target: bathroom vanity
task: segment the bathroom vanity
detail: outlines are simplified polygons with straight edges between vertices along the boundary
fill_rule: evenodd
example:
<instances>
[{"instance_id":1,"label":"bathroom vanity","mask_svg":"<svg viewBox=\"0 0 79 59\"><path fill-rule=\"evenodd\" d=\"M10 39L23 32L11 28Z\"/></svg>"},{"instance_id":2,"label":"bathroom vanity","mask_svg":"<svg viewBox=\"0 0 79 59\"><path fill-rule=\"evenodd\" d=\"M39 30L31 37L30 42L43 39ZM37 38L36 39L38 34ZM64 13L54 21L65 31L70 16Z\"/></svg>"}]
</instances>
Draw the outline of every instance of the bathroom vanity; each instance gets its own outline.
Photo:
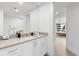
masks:
<instances>
[{"instance_id":1,"label":"bathroom vanity","mask_svg":"<svg viewBox=\"0 0 79 59\"><path fill-rule=\"evenodd\" d=\"M48 34L46 33L41 33L38 35L33 36L29 36L18 38L14 38L6 40L0 40L0 56L42 56L46 54L48 50L48 42L47 44L48 40L47 42L48 38Z\"/></svg>"}]
</instances>

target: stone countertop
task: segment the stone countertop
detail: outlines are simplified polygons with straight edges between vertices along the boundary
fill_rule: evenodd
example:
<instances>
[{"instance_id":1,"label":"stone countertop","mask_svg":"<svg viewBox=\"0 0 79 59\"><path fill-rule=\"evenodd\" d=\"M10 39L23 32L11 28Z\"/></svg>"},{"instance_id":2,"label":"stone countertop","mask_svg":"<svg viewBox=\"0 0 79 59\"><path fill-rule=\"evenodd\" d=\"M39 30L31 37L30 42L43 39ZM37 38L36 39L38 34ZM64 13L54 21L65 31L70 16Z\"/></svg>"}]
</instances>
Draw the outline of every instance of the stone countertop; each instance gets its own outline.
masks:
<instances>
[{"instance_id":1,"label":"stone countertop","mask_svg":"<svg viewBox=\"0 0 79 59\"><path fill-rule=\"evenodd\" d=\"M0 40L0 49L6 48L14 45L19 44L26 42L32 41L33 40L38 39L42 37L48 36L48 34L46 33L40 33L39 35L29 36L27 36L19 38L14 38L6 40Z\"/></svg>"}]
</instances>

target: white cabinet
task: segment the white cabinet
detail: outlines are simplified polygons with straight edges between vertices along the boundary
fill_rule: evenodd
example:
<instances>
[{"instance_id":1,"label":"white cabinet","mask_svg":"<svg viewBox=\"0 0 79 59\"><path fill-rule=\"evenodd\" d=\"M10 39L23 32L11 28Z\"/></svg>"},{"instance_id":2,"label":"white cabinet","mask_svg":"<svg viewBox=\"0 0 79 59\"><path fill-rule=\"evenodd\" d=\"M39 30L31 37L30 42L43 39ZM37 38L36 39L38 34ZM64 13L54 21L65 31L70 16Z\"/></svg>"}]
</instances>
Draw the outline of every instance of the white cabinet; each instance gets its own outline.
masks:
<instances>
[{"instance_id":1,"label":"white cabinet","mask_svg":"<svg viewBox=\"0 0 79 59\"><path fill-rule=\"evenodd\" d=\"M40 56L41 54L40 55L41 49L40 51L41 48L40 43L40 39L36 39L38 40L34 40L33 43L33 56Z\"/></svg>"},{"instance_id":2,"label":"white cabinet","mask_svg":"<svg viewBox=\"0 0 79 59\"><path fill-rule=\"evenodd\" d=\"M23 47L22 43L21 45L17 45L7 48L7 55L10 56L20 56L24 53L21 51L23 51L22 47Z\"/></svg>"},{"instance_id":3,"label":"white cabinet","mask_svg":"<svg viewBox=\"0 0 79 59\"><path fill-rule=\"evenodd\" d=\"M7 50L5 49L0 49L0 56L7 56Z\"/></svg>"},{"instance_id":4,"label":"white cabinet","mask_svg":"<svg viewBox=\"0 0 79 59\"><path fill-rule=\"evenodd\" d=\"M33 41L33 55L36 56L42 56L46 54L48 49L47 45L48 47L47 42L47 38L49 37L43 37L41 38L40 38L36 40Z\"/></svg>"},{"instance_id":5,"label":"white cabinet","mask_svg":"<svg viewBox=\"0 0 79 59\"><path fill-rule=\"evenodd\" d=\"M0 56L19 56L23 55L23 44L18 44L20 45L17 45L6 48L0 50Z\"/></svg>"},{"instance_id":6,"label":"white cabinet","mask_svg":"<svg viewBox=\"0 0 79 59\"><path fill-rule=\"evenodd\" d=\"M46 54L47 52L47 37L41 37L43 38L39 38L28 42L26 42L16 45L6 48L2 49L0 49L0 56L42 56Z\"/></svg>"},{"instance_id":7,"label":"white cabinet","mask_svg":"<svg viewBox=\"0 0 79 59\"><path fill-rule=\"evenodd\" d=\"M45 55L47 53L48 47L47 38L49 37L42 37L44 38L40 38L40 42L41 48L41 55Z\"/></svg>"},{"instance_id":8,"label":"white cabinet","mask_svg":"<svg viewBox=\"0 0 79 59\"><path fill-rule=\"evenodd\" d=\"M25 42L24 45L24 56L32 56L32 55L33 43L32 45L33 41L29 41L31 42Z\"/></svg>"}]
</instances>

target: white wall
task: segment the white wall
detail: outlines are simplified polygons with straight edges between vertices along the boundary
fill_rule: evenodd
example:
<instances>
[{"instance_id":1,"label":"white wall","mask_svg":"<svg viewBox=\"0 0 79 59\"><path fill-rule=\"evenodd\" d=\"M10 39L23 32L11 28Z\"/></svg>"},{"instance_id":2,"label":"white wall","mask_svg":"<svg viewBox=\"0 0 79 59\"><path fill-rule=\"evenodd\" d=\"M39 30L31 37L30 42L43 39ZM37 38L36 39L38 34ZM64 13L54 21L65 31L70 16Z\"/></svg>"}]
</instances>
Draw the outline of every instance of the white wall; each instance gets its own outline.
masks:
<instances>
[{"instance_id":1,"label":"white wall","mask_svg":"<svg viewBox=\"0 0 79 59\"><path fill-rule=\"evenodd\" d=\"M77 4L72 5L67 8L67 34L66 38L67 42L66 45L67 43L67 49L74 53L74 54L79 55L79 3Z\"/></svg>"},{"instance_id":2,"label":"white wall","mask_svg":"<svg viewBox=\"0 0 79 59\"><path fill-rule=\"evenodd\" d=\"M53 4L51 3L47 3L49 4L44 5L41 7L40 8L40 32L47 32L49 37L48 42L48 54L50 55L54 55L54 51L53 53L54 50L53 45L54 45L53 40L54 36L53 33L54 35L53 30Z\"/></svg>"},{"instance_id":3,"label":"white wall","mask_svg":"<svg viewBox=\"0 0 79 59\"><path fill-rule=\"evenodd\" d=\"M30 25L30 13L28 16L27 14L24 20L24 26L23 24L24 28L24 30L27 34L28 33L32 30L29 29L31 28Z\"/></svg>"},{"instance_id":4,"label":"white wall","mask_svg":"<svg viewBox=\"0 0 79 59\"><path fill-rule=\"evenodd\" d=\"M26 16L23 18L14 17L10 16L5 16L4 19L4 30L5 34L14 34L12 33L15 31L24 30L22 31L26 32L30 31L30 21L28 15L26 18ZM11 33L11 29L13 32Z\"/></svg>"},{"instance_id":5,"label":"white wall","mask_svg":"<svg viewBox=\"0 0 79 59\"><path fill-rule=\"evenodd\" d=\"M4 34L3 29L3 10L0 9L0 35L3 35Z\"/></svg>"},{"instance_id":6,"label":"white wall","mask_svg":"<svg viewBox=\"0 0 79 59\"><path fill-rule=\"evenodd\" d=\"M41 7L36 9L31 12L31 30L34 31L47 32L48 34L49 39L48 40L48 54L50 55L54 55L54 54L53 50L54 52L53 44L54 46L53 40L54 36L53 35L54 31L53 33L53 3L46 3L46 4L41 6Z\"/></svg>"},{"instance_id":7,"label":"white wall","mask_svg":"<svg viewBox=\"0 0 79 59\"><path fill-rule=\"evenodd\" d=\"M31 12L31 16L30 21L31 19L30 23L31 21L30 25L31 23L31 31L39 31L39 26L40 22L39 24L40 16L40 11L38 7L37 9L36 9Z\"/></svg>"}]
</instances>

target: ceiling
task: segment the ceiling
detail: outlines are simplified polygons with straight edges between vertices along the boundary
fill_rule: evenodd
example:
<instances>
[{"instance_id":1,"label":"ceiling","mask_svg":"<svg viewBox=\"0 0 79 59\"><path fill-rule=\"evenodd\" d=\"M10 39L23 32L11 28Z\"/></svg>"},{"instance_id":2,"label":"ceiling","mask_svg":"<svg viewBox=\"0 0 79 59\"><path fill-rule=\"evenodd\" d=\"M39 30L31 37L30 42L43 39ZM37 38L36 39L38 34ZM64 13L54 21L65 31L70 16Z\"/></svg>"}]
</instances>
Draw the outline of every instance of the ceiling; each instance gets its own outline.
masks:
<instances>
[{"instance_id":1,"label":"ceiling","mask_svg":"<svg viewBox=\"0 0 79 59\"><path fill-rule=\"evenodd\" d=\"M20 6L19 2L0 2L0 9L3 9L4 13L4 15L12 16L16 16L16 17L25 15L26 13L41 5L45 3L43 2L23 2L22 6L21 4ZM17 12L13 9L16 8L20 11Z\"/></svg>"},{"instance_id":2,"label":"ceiling","mask_svg":"<svg viewBox=\"0 0 79 59\"><path fill-rule=\"evenodd\" d=\"M3 9L4 13L4 15L18 17L23 16L27 14L28 14L28 12L36 8L45 3L47 2L23 2L22 6L21 4L20 6L19 2L0 2L0 9ZM66 7L71 3L69 2L55 2L55 15L56 18L61 17L66 15ZM16 8L20 11L17 12L13 9ZM57 15L56 13L57 11L58 13Z\"/></svg>"}]
</instances>

